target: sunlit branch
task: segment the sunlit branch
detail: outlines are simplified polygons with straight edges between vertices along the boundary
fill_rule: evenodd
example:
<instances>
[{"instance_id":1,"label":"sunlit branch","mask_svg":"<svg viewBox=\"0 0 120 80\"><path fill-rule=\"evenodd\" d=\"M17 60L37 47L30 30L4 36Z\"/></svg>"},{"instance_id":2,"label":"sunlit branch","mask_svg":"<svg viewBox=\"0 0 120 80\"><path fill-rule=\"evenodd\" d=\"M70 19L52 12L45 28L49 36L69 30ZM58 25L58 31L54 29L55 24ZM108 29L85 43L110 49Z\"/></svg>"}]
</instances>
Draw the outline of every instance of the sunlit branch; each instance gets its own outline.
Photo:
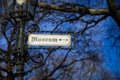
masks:
<instances>
[{"instance_id":1,"label":"sunlit branch","mask_svg":"<svg viewBox=\"0 0 120 80\"><path fill-rule=\"evenodd\" d=\"M44 3L40 3L39 2L38 7L48 9L60 11L65 12L78 13L86 14L95 15L109 15L109 10L107 9L90 9L85 7L79 8L80 7L76 5L76 7L70 8L66 7L68 6L64 6L60 7L62 6L57 6L52 4L50 5Z\"/></svg>"}]
</instances>

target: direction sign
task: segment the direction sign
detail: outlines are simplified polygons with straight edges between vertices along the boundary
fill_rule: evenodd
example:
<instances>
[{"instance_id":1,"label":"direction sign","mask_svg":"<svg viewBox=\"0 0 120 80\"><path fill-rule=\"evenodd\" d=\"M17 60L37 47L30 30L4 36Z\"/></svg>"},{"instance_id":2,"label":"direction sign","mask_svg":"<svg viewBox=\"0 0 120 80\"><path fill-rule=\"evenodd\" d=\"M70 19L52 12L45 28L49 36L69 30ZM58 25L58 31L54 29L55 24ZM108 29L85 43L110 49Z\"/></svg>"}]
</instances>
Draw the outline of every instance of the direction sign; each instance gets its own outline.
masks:
<instances>
[{"instance_id":1,"label":"direction sign","mask_svg":"<svg viewBox=\"0 0 120 80\"><path fill-rule=\"evenodd\" d=\"M30 46L34 45L33 46L37 45L42 46L70 46L71 44L71 35L59 35L55 34L57 35L43 34L30 34L28 37L28 45Z\"/></svg>"}]
</instances>

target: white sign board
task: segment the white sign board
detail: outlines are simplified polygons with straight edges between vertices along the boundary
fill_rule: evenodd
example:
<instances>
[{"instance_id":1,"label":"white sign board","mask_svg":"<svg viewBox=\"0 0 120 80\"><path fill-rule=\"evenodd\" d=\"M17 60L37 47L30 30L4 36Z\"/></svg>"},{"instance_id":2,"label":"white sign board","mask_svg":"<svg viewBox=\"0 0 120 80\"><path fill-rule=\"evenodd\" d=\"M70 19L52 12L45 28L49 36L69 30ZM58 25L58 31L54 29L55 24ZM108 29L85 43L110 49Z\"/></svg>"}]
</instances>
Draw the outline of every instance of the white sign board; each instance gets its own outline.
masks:
<instances>
[{"instance_id":1,"label":"white sign board","mask_svg":"<svg viewBox=\"0 0 120 80\"><path fill-rule=\"evenodd\" d=\"M29 46L33 45L36 46L34 45L45 46L70 46L71 44L71 35L56 35L42 34L30 34L28 37L28 44Z\"/></svg>"}]
</instances>

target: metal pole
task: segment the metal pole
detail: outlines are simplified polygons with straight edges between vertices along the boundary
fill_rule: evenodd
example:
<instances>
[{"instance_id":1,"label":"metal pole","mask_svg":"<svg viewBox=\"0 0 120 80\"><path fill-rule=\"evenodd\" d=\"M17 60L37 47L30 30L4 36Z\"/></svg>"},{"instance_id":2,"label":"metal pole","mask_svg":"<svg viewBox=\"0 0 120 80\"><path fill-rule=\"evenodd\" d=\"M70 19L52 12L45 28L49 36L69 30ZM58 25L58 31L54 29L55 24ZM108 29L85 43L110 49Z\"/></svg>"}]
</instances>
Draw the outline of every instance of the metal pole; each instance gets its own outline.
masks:
<instances>
[{"instance_id":1,"label":"metal pole","mask_svg":"<svg viewBox=\"0 0 120 80\"><path fill-rule=\"evenodd\" d=\"M24 80L23 76L24 78L23 72L24 74L24 67L23 54L23 29L24 25L23 27L21 19L19 25L19 29L18 42L18 48L19 52L18 50L17 62L16 66L17 68L17 72L18 76L17 74L17 80Z\"/></svg>"}]
</instances>

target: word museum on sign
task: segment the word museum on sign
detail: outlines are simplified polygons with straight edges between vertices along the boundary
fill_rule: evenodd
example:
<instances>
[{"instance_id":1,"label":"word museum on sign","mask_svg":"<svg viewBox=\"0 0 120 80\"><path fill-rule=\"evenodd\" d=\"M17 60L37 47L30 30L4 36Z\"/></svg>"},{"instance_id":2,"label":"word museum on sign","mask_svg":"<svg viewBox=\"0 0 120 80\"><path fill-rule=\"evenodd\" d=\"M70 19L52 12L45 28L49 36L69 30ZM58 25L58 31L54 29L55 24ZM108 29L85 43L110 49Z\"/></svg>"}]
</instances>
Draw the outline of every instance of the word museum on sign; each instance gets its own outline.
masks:
<instances>
[{"instance_id":1,"label":"word museum on sign","mask_svg":"<svg viewBox=\"0 0 120 80\"><path fill-rule=\"evenodd\" d=\"M28 37L28 45L34 45L47 46L70 46L71 44L71 35L56 35L42 34L30 34Z\"/></svg>"}]
</instances>

